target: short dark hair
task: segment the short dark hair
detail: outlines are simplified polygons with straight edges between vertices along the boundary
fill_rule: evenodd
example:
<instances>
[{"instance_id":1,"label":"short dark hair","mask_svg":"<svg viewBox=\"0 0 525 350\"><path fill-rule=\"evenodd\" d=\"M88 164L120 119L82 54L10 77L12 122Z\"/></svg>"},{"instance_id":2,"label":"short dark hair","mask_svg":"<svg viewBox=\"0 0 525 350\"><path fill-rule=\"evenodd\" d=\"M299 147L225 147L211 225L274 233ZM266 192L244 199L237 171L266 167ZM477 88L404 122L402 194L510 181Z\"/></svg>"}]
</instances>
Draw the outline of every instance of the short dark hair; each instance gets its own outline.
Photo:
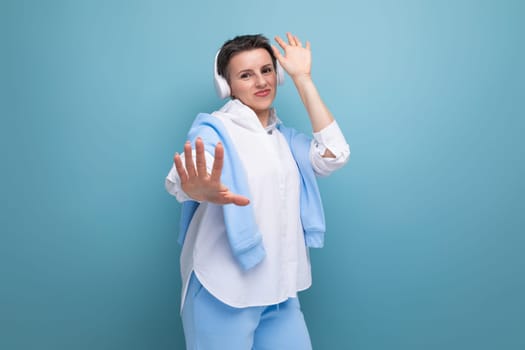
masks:
<instances>
[{"instance_id":1,"label":"short dark hair","mask_svg":"<svg viewBox=\"0 0 525 350\"><path fill-rule=\"evenodd\" d=\"M232 57L241 52L261 48L266 50L271 56L274 67L276 69L276 58L271 47L269 40L261 34L256 34L252 35L241 35L227 41L223 45L220 50L217 60L217 70L218 74L229 80L229 77L227 67Z\"/></svg>"}]
</instances>

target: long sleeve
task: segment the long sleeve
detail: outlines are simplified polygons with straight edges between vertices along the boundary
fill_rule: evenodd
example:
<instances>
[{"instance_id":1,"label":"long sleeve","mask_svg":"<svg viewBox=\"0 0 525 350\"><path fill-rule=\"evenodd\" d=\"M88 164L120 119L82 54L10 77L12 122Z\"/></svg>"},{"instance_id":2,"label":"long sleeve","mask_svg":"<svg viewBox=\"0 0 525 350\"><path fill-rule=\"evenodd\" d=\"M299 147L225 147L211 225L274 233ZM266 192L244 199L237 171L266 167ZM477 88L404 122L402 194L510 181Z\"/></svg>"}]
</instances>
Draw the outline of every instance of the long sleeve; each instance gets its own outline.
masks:
<instances>
[{"instance_id":1,"label":"long sleeve","mask_svg":"<svg viewBox=\"0 0 525 350\"><path fill-rule=\"evenodd\" d=\"M350 148L335 119L333 122L319 132L313 133L313 138L310 150L310 159L315 173L319 176L327 176L347 163L350 157ZM327 148L337 157L331 158L322 156L325 152Z\"/></svg>"}]
</instances>

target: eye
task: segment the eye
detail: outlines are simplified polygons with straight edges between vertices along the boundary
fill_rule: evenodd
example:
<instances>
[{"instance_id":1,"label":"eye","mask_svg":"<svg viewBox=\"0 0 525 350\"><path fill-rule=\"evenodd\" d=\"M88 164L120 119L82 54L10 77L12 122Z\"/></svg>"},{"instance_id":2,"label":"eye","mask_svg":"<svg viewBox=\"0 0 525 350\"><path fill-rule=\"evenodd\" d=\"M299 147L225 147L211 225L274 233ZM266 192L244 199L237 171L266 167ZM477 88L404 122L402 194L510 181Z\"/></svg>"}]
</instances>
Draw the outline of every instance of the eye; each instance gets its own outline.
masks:
<instances>
[{"instance_id":1,"label":"eye","mask_svg":"<svg viewBox=\"0 0 525 350\"><path fill-rule=\"evenodd\" d=\"M273 67L269 66L264 67L261 71L264 74L269 74L273 72Z\"/></svg>"},{"instance_id":2,"label":"eye","mask_svg":"<svg viewBox=\"0 0 525 350\"><path fill-rule=\"evenodd\" d=\"M251 73L247 72L243 72L242 74L241 72L240 79L246 80L250 78L251 77Z\"/></svg>"}]
</instances>

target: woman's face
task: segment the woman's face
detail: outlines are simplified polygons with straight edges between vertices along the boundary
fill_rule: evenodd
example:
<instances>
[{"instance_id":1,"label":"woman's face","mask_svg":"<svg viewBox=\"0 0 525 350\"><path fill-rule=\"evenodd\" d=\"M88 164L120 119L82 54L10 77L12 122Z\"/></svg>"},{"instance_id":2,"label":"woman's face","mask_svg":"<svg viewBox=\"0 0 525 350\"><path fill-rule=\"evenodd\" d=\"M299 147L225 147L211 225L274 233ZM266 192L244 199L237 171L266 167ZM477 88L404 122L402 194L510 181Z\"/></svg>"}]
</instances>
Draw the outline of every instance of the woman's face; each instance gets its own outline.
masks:
<instances>
[{"instance_id":1,"label":"woman's face","mask_svg":"<svg viewBox=\"0 0 525 350\"><path fill-rule=\"evenodd\" d=\"M241 52L233 56L230 60L227 68L229 73L229 82L232 96L238 99L253 110L261 120L265 122L269 115L269 111L276 94L276 75L271 56L265 49L260 48Z\"/></svg>"}]
</instances>

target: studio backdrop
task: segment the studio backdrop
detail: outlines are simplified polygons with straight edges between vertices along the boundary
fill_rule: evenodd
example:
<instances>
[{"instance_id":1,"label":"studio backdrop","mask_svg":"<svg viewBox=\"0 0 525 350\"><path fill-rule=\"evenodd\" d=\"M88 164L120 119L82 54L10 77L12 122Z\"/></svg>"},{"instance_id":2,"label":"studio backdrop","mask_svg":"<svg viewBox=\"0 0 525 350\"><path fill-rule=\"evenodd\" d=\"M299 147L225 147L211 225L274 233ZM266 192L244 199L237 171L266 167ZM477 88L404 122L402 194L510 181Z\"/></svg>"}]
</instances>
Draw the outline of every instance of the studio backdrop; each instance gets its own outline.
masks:
<instances>
[{"instance_id":1,"label":"studio backdrop","mask_svg":"<svg viewBox=\"0 0 525 350\"><path fill-rule=\"evenodd\" d=\"M179 205L163 188L175 151L181 152L187 130L197 113L217 110L223 102L215 96L212 79L213 57L224 41L240 34L261 33L272 39L289 31L312 43L313 78L351 145L350 163L330 177L319 179L327 220L326 247L311 251L313 287L299 295L315 349L414 349L508 349L525 349L524 160L524 1L409 1L174 1L132 1L6 0L0 4L1 223L0 244L0 349L184 349L184 342L179 315L180 292L178 231ZM285 123L309 134L309 120L290 78L280 89L274 106Z\"/></svg>"}]
</instances>

